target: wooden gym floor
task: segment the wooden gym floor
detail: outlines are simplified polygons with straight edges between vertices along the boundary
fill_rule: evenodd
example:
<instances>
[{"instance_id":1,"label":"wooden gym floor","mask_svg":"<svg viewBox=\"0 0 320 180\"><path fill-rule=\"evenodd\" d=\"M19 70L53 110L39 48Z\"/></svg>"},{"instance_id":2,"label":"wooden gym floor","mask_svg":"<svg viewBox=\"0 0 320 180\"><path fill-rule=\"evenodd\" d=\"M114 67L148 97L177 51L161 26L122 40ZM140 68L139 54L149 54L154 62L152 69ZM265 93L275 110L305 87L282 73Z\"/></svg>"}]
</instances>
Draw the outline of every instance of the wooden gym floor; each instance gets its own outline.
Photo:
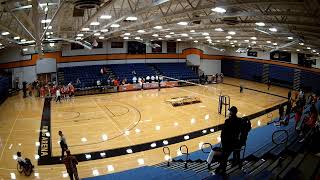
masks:
<instances>
[{"instance_id":1,"label":"wooden gym floor","mask_svg":"<svg viewBox=\"0 0 320 180\"><path fill-rule=\"evenodd\" d=\"M232 84L237 86L222 84L204 86L195 86L161 89L161 91L153 90L136 91L77 97L70 101L59 103L51 102L51 124L52 152L55 157L61 154L58 142L59 138L57 134L59 130L63 131L67 139L71 152L77 154L128 146L168 138L223 123L225 118L217 113L218 105L218 98L220 91L224 95L229 95L231 99L231 105L238 107L239 116L252 114L285 101L285 99L274 95L245 89L244 93L240 94L238 85L242 84L246 87L286 97L288 89L274 86L268 91L265 84L231 78L225 78L225 83ZM8 98L0 107L0 179L10 179L10 173L15 173L16 179L27 179L16 171L16 163L13 159L13 155L18 151L22 152L24 157L29 157L36 166L35 173L29 179L63 179L64 165L38 166L35 157L38 153L38 148L35 143L39 141L39 132L44 100L39 98L29 98L23 99L21 95ZM92 170L97 169L101 175L137 167L141 165L150 165L164 161L164 156L160 147L155 149L127 155L85 162L81 162L79 166L79 173L82 178L92 176ZM199 143L204 142L216 143L220 133L219 132L168 146L172 149L178 149L182 144L186 144L192 152L199 149ZM202 102L196 104L174 107L165 101L171 98L182 96L198 96ZM254 127L266 124L271 118L264 115L252 121ZM277 117L277 110L272 115Z\"/></svg>"}]
</instances>

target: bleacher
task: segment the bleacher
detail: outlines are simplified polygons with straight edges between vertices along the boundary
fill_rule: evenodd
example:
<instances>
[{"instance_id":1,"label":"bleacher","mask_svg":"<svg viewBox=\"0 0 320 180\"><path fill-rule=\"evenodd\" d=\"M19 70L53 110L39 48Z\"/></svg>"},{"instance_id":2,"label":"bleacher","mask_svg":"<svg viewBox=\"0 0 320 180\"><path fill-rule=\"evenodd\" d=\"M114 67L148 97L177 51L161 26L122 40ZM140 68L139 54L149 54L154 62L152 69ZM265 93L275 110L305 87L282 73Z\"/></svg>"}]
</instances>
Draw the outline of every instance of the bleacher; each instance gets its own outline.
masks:
<instances>
[{"instance_id":1,"label":"bleacher","mask_svg":"<svg viewBox=\"0 0 320 180\"><path fill-rule=\"evenodd\" d=\"M117 78L118 76L120 80L127 79L127 81L128 83L132 83L133 73L131 72L135 71L137 77L155 76L156 74L156 73L148 64L142 63L138 63L134 64L115 64L109 65L109 66L115 74Z\"/></svg>"},{"instance_id":2,"label":"bleacher","mask_svg":"<svg viewBox=\"0 0 320 180\"><path fill-rule=\"evenodd\" d=\"M156 69L160 71L161 75L167 76L172 78L184 80L193 81L197 81L199 78L196 73L192 71L192 69L188 67L186 63L157 63L153 64Z\"/></svg>"},{"instance_id":3,"label":"bleacher","mask_svg":"<svg viewBox=\"0 0 320 180\"><path fill-rule=\"evenodd\" d=\"M10 82L8 77L0 76L0 104L5 100L8 95L8 91L10 86L9 85Z\"/></svg>"},{"instance_id":4,"label":"bleacher","mask_svg":"<svg viewBox=\"0 0 320 180\"><path fill-rule=\"evenodd\" d=\"M59 68L59 73L62 73L64 77L64 79L60 80L64 82L60 82L66 85L71 82L71 83L75 84L78 78L80 79L81 83L81 87L88 87L95 86L97 80L100 80L102 83L107 81L108 76L106 75L102 75L100 72L101 68L106 67L108 67L105 65L93 65L89 66L81 66L69 67ZM112 72L108 71L107 75L112 75Z\"/></svg>"},{"instance_id":5,"label":"bleacher","mask_svg":"<svg viewBox=\"0 0 320 180\"><path fill-rule=\"evenodd\" d=\"M59 68L58 72L58 76L63 77L59 81L64 84L68 84L70 82L75 83L78 77L80 79L82 86L80 87L88 87L95 86L98 79L104 84L109 76L114 77L118 77L120 81L126 78L128 83L132 83L133 73L131 72L135 71L137 77L141 77L161 75L167 76L172 78L184 80L197 81L198 77L196 73L191 70L185 63L136 63L132 64L118 64L102 65L80 66ZM106 67L108 71L107 75L101 75L100 71L102 67Z\"/></svg>"}]
</instances>

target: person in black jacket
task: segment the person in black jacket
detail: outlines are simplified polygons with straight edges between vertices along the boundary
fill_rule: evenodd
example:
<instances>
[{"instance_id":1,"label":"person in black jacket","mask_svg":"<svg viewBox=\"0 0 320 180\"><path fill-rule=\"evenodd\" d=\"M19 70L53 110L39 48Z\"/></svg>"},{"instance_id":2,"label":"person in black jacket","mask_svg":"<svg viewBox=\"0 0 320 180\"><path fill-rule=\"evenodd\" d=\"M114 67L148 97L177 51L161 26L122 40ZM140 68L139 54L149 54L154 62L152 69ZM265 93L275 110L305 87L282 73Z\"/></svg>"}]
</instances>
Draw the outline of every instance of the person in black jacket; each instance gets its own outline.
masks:
<instances>
[{"instance_id":1,"label":"person in black jacket","mask_svg":"<svg viewBox=\"0 0 320 180\"><path fill-rule=\"evenodd\" d=\"M228 158L232 152L237 150L239 146L239 139L241 130L240 125L241 127L241 119L237 117L237 108L233 105L229 110L229 118L225 120L225 122L222 128L221 135L222 155L222 156L219 167L216 169L216 173L219 174L225 174L227 163ZM234 159L238 159L235 156L237 154L236 152L232 154L234 154Z\"/></svg>"}]
</instances>

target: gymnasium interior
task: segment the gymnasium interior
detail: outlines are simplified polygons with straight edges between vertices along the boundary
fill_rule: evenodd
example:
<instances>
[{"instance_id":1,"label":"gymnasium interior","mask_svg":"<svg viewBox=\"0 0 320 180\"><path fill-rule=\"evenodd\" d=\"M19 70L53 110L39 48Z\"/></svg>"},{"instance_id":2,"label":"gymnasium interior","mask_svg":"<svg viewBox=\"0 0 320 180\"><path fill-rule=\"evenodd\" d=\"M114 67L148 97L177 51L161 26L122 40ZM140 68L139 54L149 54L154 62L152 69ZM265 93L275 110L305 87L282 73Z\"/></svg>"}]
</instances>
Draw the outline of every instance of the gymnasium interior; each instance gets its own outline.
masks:
<instances>
[{"instance_id":1,"label":"gymnasium interior","mask_svg":"<svg viewBox=\"0 0 320 180\"><path fill-rule=\"evenodd\" d=\"M160 180L195 179L216 180L220 179L295 180L320 180L320 170L320 1L315 0L122 0L0 0L0 180L19 179L46 179L50 180L67 179L99 180L106 179L147 179Z\"/></svg>"}]
</instances>

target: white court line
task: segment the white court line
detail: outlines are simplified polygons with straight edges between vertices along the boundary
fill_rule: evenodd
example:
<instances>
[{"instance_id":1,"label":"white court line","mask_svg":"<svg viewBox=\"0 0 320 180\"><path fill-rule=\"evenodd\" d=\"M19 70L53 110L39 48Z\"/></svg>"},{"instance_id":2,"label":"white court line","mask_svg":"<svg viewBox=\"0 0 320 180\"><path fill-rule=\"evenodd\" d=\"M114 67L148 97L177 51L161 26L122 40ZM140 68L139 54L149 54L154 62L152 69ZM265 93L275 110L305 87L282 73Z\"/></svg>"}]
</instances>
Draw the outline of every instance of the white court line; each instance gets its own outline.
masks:
<instances>
[{"instance_id":1,"label":"white court line","mask_svg":"<svg viewBox=\"0 0 320 180\"><path fill-rule=\"evenodd\" d=\"M5 146L6 147L10 137L12 133L17 120L21 114L23 108L20 108L20 109L19 113L14 122L9 134L6 140L6 142L4 146L3 147L2 154L1 152L0 160L1 160L5 150Z\"/></svg>"}]
</instances>

